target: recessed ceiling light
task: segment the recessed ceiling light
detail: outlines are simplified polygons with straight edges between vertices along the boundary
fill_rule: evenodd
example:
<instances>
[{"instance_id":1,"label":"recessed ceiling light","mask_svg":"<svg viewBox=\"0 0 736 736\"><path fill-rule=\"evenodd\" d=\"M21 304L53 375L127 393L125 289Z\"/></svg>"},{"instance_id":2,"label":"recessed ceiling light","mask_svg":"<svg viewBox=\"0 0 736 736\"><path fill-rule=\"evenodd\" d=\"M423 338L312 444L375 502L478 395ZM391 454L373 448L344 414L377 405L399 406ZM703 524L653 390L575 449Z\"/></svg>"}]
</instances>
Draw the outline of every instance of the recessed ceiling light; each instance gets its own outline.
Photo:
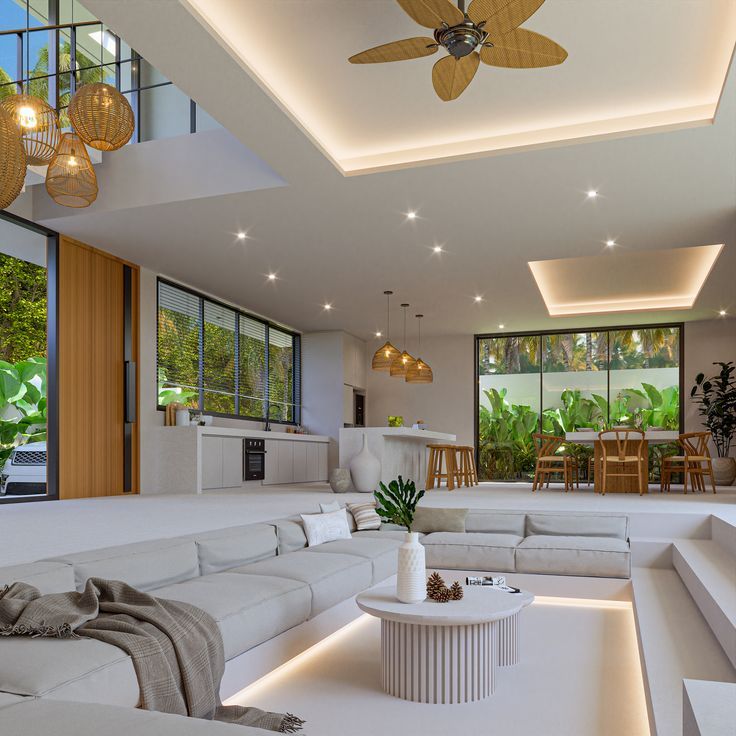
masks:
<instances>
[{"instance_id":1,"label":"recessed ceiling light","mask_svg":"<svg viewBox=\"0 0 736 736\"><path fill-rule=\"evenodd\" d=\"M324 310L329 311L332 309L332 305L329 303L325 303L323 306Z\"/></svg>"},{"instance_id":2,"label":"recessed ceiling light","mask_svg":"<svg viewBox=\"0 0 736 736\"><path fill-rule=\"evenodd\" d=\"M274 273L269 273L267 276L268 280L270 281L274 281L277 279L277 275Z\"/></svg>"},{"instance_id":3,"label":"recessed ceiling light","mask_svg":"<svg viewBox=\"0 0 736 736\"><path fill-rule=\"evenodd\" d=\"M722 309L719 311L719 315L722 316L726 316L727 314L726 310Z\"/></svg>"},{"instance_id":4,"label":"recessed ceiling light","mask_svg":"<svg viewBox=\"0 0 736 736\"><path fill-rule=\"evenodd\" d=\"M382 335L383 334L379 331L374 333L376 338L380 338Z\"/></svg>"},{"instance_id":5,"label":"recessed ceiling light","mask_svg":"<svg viewBox=\"0 0 736 736\"><path fill-rule=\"evenodd\" d=\"M503 324L499 324L498 327L500 329L504 329L505 327L505 325Z\"/></svg>"},{"instance_id":6,"label":"recessed ceiling light","mask_svg":"<svg viewBox=\"0 0 736 736\"><path fill-rule=\"evenodd\" d=\"M605 244L607 245L605 246L612 247L616 245L616 244L615 240L611 239L607 239Z\"/></svg>"},{"instance_id":7,"label":"recessed ceiling light","mask_svg":"<svg viewBox=\"0 0 736 736\"><path fill-rule=\"evenodd\" d=\"M243 231L239 231L236 235L239 240L245 240L247 237L247 233Z\"/></svg>"},{"instance_id":8,"label":"recessed ceiling light","mask_svg":"<svg viewBox=\"0 0 736 736\"><path fill-rule=\"evenodd\" d=\"M410 210L405 213L408 220L415 220L417 217L417 212L413 210Z\"/></svg>"},{"instance_id":9,"label":"recessed ceiling light","mask_svg":"<svg viewBox=\"0 0 736 736\"><path fill-rule=\"evenodd\" d=\"M474 297L474 301L477 303L479 303L483 301L483 297L481 295L477 295Z\"/></svg>"},{"instance_id":10,"label":"recessed ceiling light","mask_svg":"<svg viewBox=\"0 0 736 736\"><path fill-rule=\"evenodd\" d=\"M443 247L439 245L435 245L433 248L433 252L436 253L442 253L443 251Z\"/></svg>"},{"instance_id":11,"label":"recessed ceiling light","mask_svg":"<svg viewBox=\"0 0 736 736\"><path fill-rule=\"evenodd\" d=\"M593 199L597 197L598 195L598 191L593 189L587 191L587 196L589 199Z\"/></svg>"}]
</instances>

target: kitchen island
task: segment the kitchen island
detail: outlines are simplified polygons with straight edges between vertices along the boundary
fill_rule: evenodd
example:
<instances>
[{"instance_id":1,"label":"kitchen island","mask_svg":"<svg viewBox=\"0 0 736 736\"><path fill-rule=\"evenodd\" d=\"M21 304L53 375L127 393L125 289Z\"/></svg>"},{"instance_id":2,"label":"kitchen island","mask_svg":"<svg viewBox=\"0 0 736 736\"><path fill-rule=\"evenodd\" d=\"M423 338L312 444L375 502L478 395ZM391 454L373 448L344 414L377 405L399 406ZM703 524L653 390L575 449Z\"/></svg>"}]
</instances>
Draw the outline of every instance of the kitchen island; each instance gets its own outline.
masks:
<instances>
[{"instance_id":1,"label":"kitchen island","mask_svg":"<svg viewBox=\"0 0 736 736\"><path fill-rule=\"evenodd\" d=\"M427 430L416 430L406 427L361 427L339 429L339 462L341 468L349 468L351 459L362 450L364 435L367 439L367 448L381 462L381 481L387 484L401 475L405 479L413 480L419 488L424 488L426 477L427 451L426 446L433 443L454 443L457 435Z\"/></svg>"}]
</instances>

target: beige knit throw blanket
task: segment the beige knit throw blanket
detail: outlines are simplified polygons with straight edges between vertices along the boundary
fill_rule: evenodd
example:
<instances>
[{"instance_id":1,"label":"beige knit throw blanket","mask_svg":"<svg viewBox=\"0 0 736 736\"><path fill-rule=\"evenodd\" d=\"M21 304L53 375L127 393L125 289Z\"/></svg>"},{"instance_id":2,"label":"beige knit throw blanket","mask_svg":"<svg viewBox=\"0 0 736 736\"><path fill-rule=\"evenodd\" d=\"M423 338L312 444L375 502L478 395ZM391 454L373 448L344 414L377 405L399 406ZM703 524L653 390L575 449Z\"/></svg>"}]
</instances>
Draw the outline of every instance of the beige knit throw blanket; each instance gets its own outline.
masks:
<instances>
[{"instance_id":1,"label":"beige knit throw blanket","mask_svg":"<svg viewBox=\"0 0 736 736\"><path fill-rule=\"evenodd\" d=\"M35 587L19 581L0 590L0 635L96 639L120 648L131 656L141 692L141 705L144 709L251 726L284 733L292 733L301 729L303 721L293 715L266 712L255 708L221 705L219 688L225 665L222 637L214 619L204 611L186 603L156 598L119 581L89 578L83 591L42 595Z\"/></svg>"}]
</instances>

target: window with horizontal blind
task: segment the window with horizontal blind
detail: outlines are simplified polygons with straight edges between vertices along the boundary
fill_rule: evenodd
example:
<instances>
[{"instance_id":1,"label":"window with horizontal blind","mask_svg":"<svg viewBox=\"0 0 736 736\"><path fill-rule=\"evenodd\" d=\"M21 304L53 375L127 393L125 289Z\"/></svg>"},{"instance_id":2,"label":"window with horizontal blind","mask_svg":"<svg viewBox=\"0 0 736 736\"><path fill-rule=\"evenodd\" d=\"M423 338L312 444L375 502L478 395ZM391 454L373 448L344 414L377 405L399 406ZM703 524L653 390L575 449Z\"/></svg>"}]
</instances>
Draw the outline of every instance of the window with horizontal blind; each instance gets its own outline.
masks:
<instances>
[{"instance_id":1,"label":"window with horizontal blind","mask_svg":"<svg viewBox=\"0 0 736 736\"><path fill-rule=\"evenodd\" d=\"M273 421L298 424L300 416L300 348L299 336L253 316L163 280L158 280L158 407L175 401L210 414L264 420L267 416Z\"/></svg>"}]
</instances>

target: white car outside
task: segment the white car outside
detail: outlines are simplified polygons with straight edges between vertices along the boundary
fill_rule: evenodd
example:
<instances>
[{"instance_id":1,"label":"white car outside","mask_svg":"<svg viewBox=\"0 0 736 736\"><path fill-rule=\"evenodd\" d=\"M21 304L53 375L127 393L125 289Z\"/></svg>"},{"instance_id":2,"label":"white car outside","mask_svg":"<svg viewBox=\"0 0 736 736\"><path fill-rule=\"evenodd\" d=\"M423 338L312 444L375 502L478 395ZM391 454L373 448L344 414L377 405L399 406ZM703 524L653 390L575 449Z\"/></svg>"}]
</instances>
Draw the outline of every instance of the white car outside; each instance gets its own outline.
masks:
<instances>
[{"instance_id":1,"label":"white car outside","mask_svg":"<svg viewBox=\"0 0 736 736\"><path fill-rule=\"evenodd\" d=\"M3 467L0 476L0 494L8 496L24 495L37 495L46 493L47 471L47 449L46 442L32 442L15 448Z\"/></svg>"}]
</instances>

